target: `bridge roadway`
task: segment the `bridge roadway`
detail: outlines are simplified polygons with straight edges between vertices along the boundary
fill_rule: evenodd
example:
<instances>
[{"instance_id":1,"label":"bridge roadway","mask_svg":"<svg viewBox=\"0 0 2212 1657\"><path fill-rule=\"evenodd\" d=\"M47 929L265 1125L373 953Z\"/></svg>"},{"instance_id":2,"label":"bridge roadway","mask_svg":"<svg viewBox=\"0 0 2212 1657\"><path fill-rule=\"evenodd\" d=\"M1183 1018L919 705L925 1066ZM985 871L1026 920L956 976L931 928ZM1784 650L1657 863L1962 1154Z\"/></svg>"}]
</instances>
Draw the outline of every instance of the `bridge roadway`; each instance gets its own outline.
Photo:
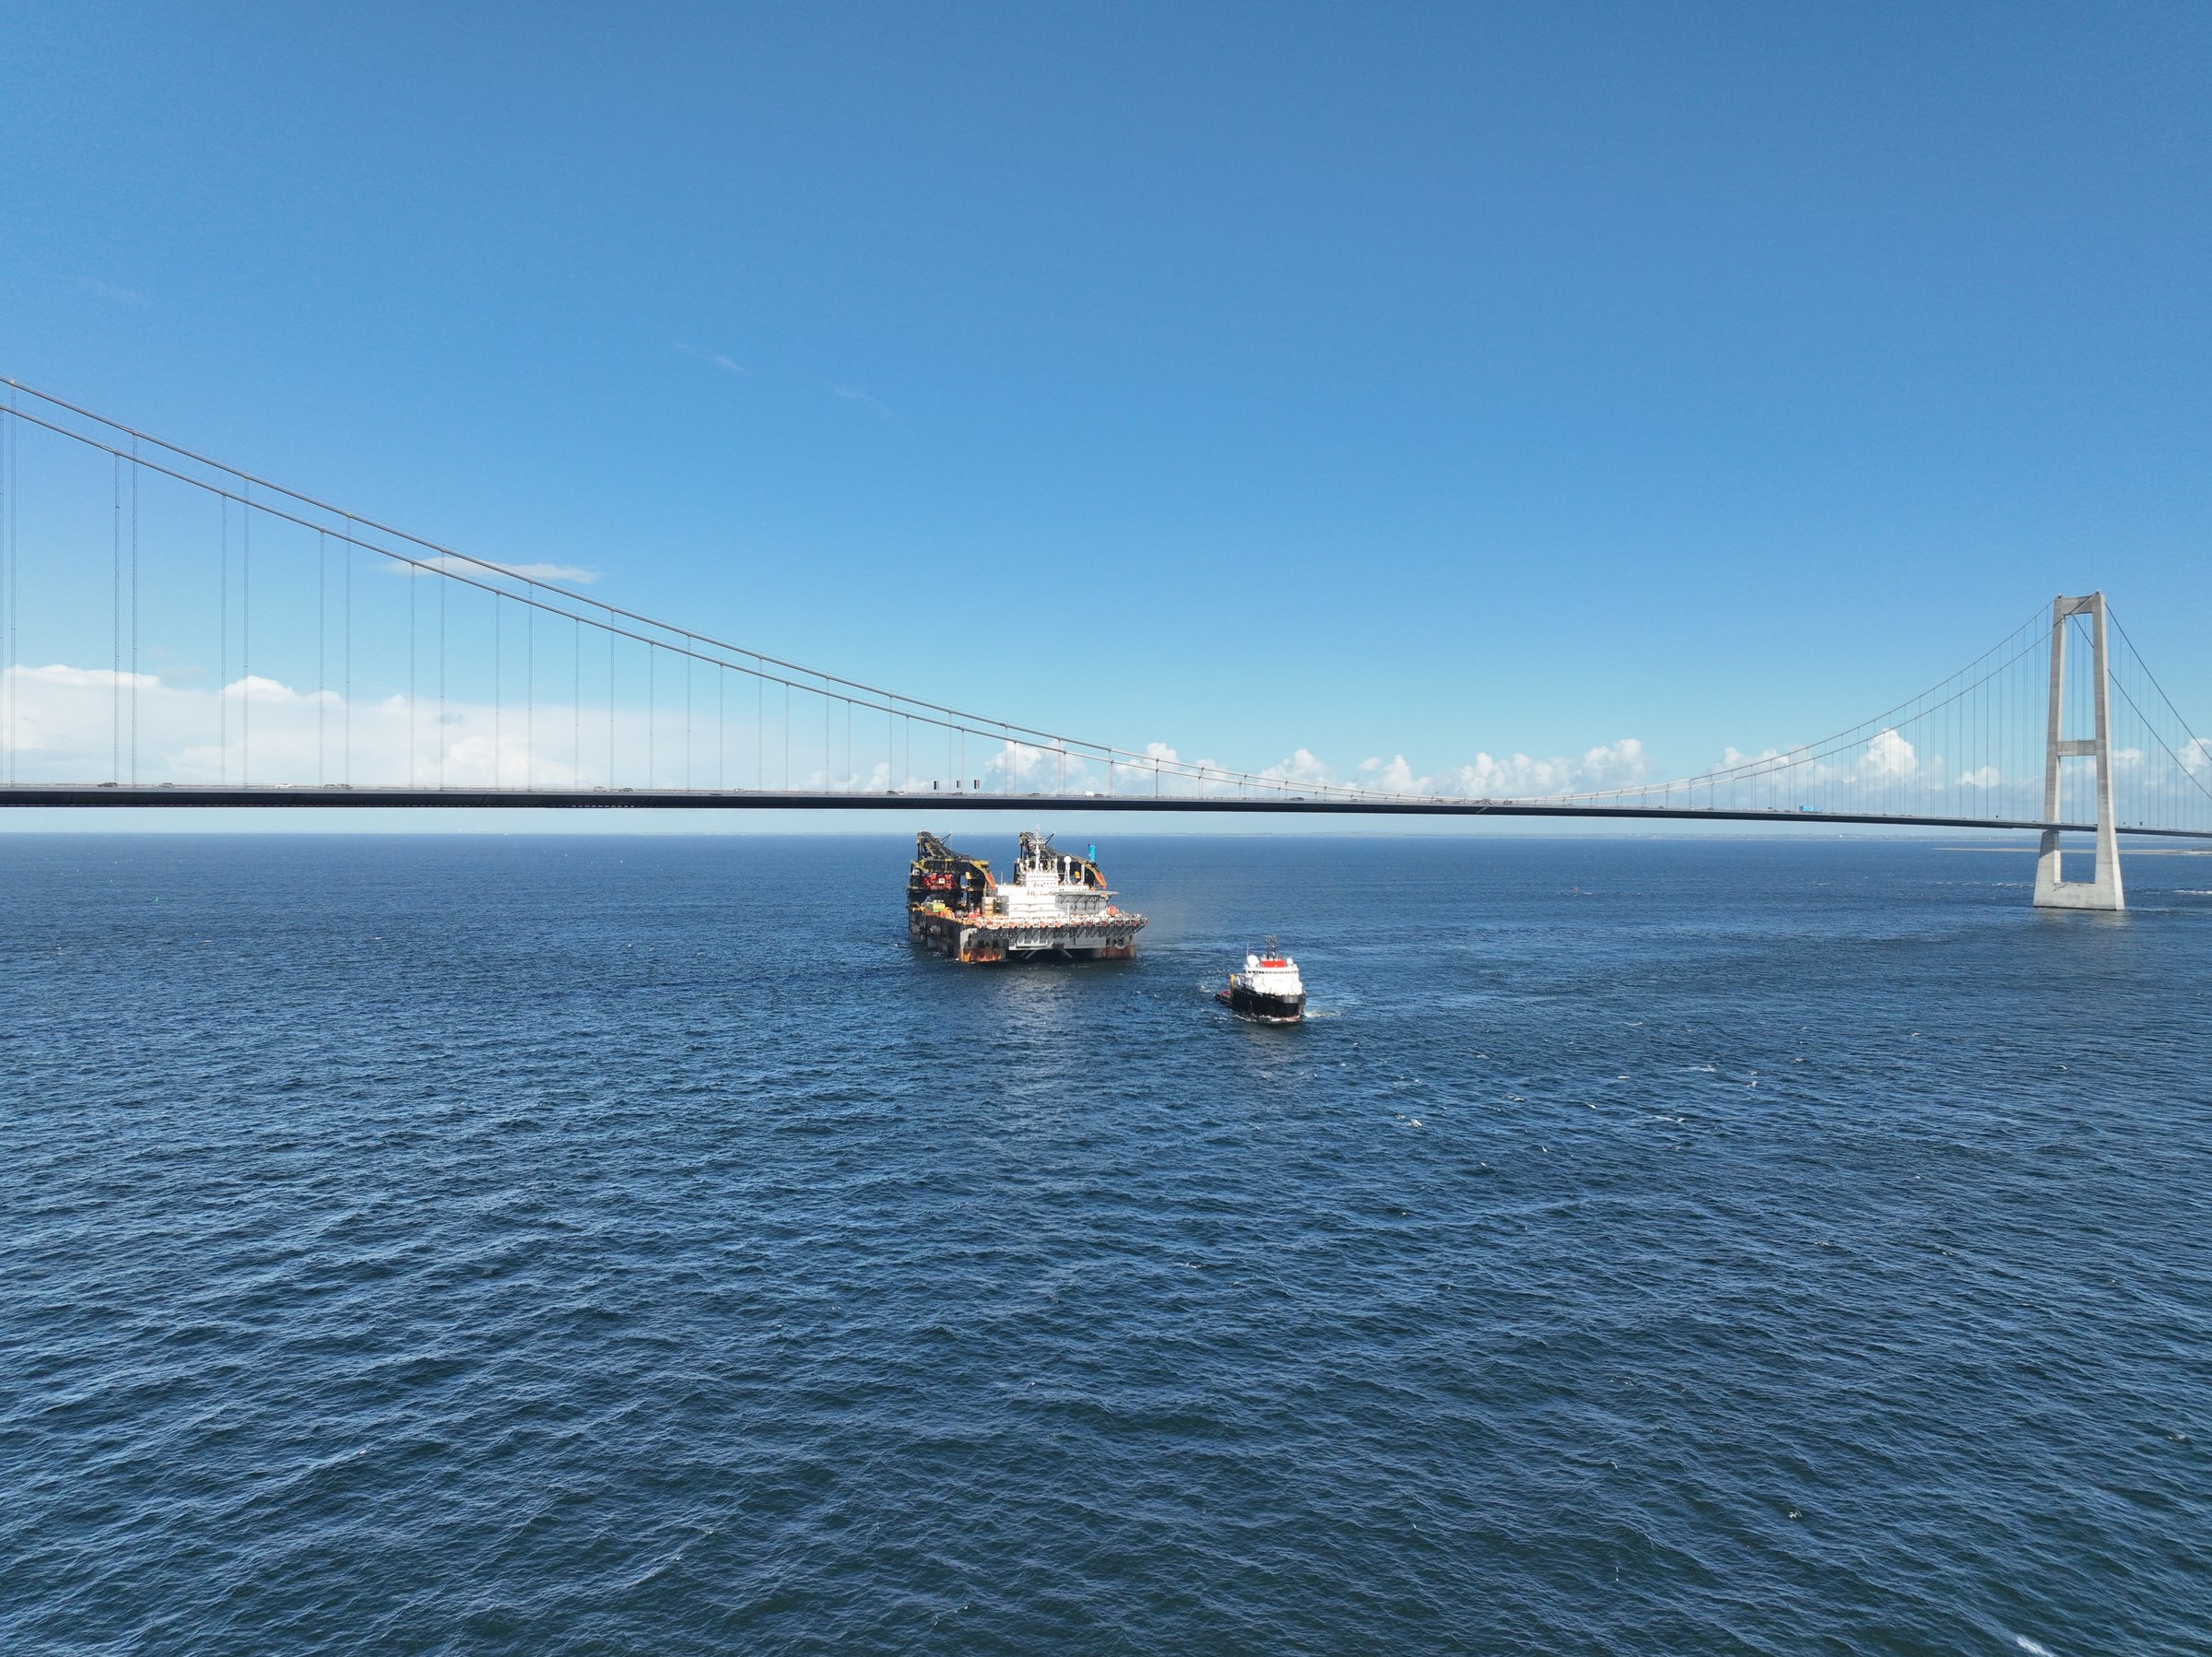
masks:
<instances>
[{"instance_id":1,"label":"bridge roadway","mask_svg":"<svg viewBox=\"0 0 2212 1657\"><path fill-rule=\"evenodd\" d=\"M775 790L408 788L335 785L0 784L0 806L161 807L421 808L895 810L912 813L981 810L1027 813L1109 811L1278 815L1697 820L1802 826L1865 826L2093 833L2096 824L1930 816L1661 805L1553 804L1545 802L1340 797L1021 793L957 791L857 793ZM2117 833L2146 837L2212 840L2212 830L2119 827Z\"/></svg>"}]
</instances>

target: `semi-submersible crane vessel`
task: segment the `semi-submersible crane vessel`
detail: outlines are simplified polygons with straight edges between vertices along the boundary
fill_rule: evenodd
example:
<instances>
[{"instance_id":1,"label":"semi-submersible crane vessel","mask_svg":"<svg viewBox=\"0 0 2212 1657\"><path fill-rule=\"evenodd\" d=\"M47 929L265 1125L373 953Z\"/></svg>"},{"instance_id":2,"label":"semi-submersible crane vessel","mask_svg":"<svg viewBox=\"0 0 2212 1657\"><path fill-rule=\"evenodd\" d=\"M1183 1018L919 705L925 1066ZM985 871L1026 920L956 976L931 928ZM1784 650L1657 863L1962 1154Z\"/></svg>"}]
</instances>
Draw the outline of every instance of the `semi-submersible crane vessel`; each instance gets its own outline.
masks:
<instances>
[{"instance_id":1,"label":"semi-submersible crane vessel","mask_svg":"<svg viewBox=\"0 0 2212 1657\"><path fill-rule=\"evenodd\" d=\"M1045 958L1132 959L1136 934L1146 923L1145 917L1119 910L1095 859L1095 847L1087 857L1061 852L1042 834L1024 830L1012 878L1002 884L993 876L988 863L957 852L936 835L921 832L909 876L908 901L910 938L960 962L983 963Z\"/></svg>"}]
</instances>

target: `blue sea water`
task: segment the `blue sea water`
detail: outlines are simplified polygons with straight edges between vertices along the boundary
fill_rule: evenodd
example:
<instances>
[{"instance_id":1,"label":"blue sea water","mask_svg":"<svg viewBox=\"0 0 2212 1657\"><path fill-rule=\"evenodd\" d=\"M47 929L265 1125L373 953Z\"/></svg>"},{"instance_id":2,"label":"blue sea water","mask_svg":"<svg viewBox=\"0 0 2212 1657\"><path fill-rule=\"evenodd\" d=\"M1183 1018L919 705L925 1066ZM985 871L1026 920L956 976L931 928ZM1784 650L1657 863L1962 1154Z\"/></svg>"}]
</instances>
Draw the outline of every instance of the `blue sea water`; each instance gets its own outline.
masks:
<instances>
[{"instance_id":1,"label":"blue sea water","mask_svg":"<svg viewBox=\"0 0 2212 1657\"><path fill-rule=\"evenodd\" d=\"M907 840L853 839L0 838L0 1648L12 1652L1344 1651L2112 1653L2212 1649L2212 859L2135 856L2126 917L2034 913L2025 855L1888 842L1119 838L1100 852L1148 930L1129 965L964 969L911 950L900 911ZM1302 961L1317 1016L1297 1031L1239 1024L1207 996L1249 943L1275 932Z\"/></svg>"}]
</instances>

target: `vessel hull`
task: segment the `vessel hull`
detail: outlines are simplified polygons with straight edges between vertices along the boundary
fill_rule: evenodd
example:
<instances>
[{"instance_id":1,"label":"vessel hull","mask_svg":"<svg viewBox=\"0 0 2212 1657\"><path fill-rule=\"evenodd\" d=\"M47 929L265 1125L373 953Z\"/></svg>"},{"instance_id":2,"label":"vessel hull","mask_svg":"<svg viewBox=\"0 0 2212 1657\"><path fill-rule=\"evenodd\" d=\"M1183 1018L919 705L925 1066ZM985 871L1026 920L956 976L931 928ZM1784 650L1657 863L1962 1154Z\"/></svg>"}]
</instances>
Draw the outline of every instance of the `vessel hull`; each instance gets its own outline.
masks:
<instances>
[{"instance_id":1,"label":"vessel hull","mask_svg":"<svg viewBox=\"0 0 2212 1657\"><path fill-rule=\"evenodd\" d=\"M1247 990L1237 984L1231 989L1217 992L1215 999L1241 1017L1256 1021L1276 1024L1299 1024L1304 1019L1305 997L1302 993L1293 996L1274 995Z\"/></svg>"},{"instance_id":2,"label":"vessel hull","mask_svg":"<svg viewBox=\"0 0 2212 1657\"><path fill-rule=\"evenodd\" d=\"M1016 921L927 911L910 913L910 940L964 964L996 964L1030 960L1133 960L1136 929L1143 923L1133 916L1118 923L1088 922L1066 923Z\"/></svg>"}]
</instances>

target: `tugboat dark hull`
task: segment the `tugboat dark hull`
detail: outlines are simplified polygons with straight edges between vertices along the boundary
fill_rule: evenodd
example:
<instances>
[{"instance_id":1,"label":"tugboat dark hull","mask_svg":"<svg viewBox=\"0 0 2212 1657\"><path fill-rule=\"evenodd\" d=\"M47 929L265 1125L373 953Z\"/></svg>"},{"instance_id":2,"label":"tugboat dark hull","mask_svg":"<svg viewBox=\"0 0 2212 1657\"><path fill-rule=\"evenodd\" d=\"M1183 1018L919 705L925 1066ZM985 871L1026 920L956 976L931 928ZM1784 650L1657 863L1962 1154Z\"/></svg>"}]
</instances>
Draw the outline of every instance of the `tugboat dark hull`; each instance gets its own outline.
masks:
<instances>
[{"instance_id":1,"label":"tugboat dark hull","mask_svg":"<svg viewBox=\"0 0 2212 1657\"><path fill-rule=\"evenodd\" d=\"M1263 993L1247 990L1240 984L1232 984L1231 989L1216 992L1216 999L1240 1017L1261 1022L1288 1025L1302 1022L1305 1006L1305 995L1286 996Z\"/></svg>"}]
</instances>

